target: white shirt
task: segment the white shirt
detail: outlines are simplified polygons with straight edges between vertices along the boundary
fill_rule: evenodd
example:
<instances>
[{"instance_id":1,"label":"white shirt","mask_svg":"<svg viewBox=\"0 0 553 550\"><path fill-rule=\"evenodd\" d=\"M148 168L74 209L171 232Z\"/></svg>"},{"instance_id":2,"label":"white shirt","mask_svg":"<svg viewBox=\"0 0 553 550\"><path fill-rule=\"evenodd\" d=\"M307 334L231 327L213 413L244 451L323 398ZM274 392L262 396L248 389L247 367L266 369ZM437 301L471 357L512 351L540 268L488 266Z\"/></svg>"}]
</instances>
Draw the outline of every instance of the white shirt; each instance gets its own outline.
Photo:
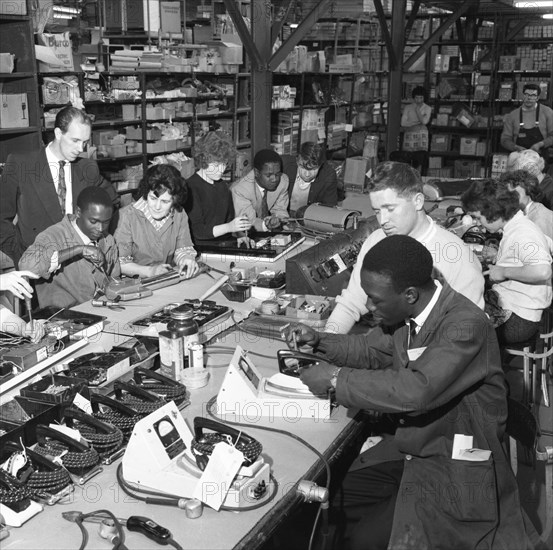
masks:
<instances>
[{"instance_id":1,"label":"white shirt","mask_svg":"<svg viewBox=\"0 0 553 550\"><path fill-rule=\"evenodd\" d=\"M410 320L414 321L416 325L415 332L417 334L419 333L424 323L427 319L438 300L442 290L443 286L438 280L434 279L434 282L436 286L436 289L431 299L427 305L424 309L419 315L414 318L406 319L407 326L410 326Z\"/></svg>"},{"instance_id":2,"label":"white shirt","mask_svg":"<svg viewBox=\"0 0 553 550\"><path fill-rule=\"evenodd\" d=\"M290 199L290 212L296 212L300 208L307 205L311 182L305 182L298 174L296 178Z\"/></svg>"},{"instance_id":3,"label":"white shirt","mask_svg":"<svg viewBox=\"0 0 553 550\"><path fill-rule=\"evenodd\" d=\"M434 220L427 216L429 224L427 231L417 238L432 254L435 269L454 290L465 296L482 309L484 309L484 280L480 263L476 256L462 240L454 234L437 225ZM361 248L348 285L336 299L336 306L326 323L325 332L346 334L361 317L369 311L366 306L367 296L361 286L361 268L365 255L372 246L384 239L386 235L382 229L377 229L368 236Z\"/></svg>"},{"instance_id":4,"label":"white shirt","mask_svg":"<svg viewBox=\"0 0 553 550\"><path fill-rule=\"evenodd\" d=\"M65 161L64 169L66 189L65 206L65 214L73 214L72 186L71 175L71 162ZM51 142L46 148L46 155L47 159L54 183L56 191L58 194L59 182L59 174L60 168L59 164L60 160L54 154L51 149Z\"/></svg>"}]
</instances>

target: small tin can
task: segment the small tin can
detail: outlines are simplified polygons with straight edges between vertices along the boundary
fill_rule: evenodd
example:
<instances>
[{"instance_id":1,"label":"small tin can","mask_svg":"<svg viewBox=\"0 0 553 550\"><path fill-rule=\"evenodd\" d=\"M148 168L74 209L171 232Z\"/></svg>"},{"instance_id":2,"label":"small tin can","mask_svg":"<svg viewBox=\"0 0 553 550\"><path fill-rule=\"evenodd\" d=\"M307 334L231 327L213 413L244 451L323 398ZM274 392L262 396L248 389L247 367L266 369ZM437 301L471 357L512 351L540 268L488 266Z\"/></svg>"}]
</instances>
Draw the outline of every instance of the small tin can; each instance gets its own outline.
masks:
<instances>
[{"instance_id":1,"label":"small tin can","mask_svg":"<svg viewBox=\"0 0 553 550\"><path fill-rule=\"evenodd\" d=\"M190 368L204 368L203 353L203 345L197 342L193 342L188 345L188 351L187 349L188 357L188 364Z\"/></svg>"}]
</instances>

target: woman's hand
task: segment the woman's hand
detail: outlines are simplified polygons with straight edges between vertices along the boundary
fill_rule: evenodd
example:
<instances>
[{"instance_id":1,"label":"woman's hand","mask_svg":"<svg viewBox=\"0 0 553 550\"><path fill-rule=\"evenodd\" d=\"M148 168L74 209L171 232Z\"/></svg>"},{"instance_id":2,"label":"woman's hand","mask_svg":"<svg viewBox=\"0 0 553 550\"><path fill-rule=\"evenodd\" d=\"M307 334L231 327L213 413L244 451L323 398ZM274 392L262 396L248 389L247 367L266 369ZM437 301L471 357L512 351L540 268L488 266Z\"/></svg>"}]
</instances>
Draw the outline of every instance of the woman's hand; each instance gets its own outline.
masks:
<instances>
[{"instance_id":1,"label":"woman's hand","mask_svg":"<svg viewBox=\"0 0 553 550\"><path fill-rule=\"evenodd\" d=\"M493 282L501 282L506 280L507 278L505 274L505 270L503 266L491 266L489 270L489 280Z\"/></svg>"},{"instance_id":2,"label":"woman's hand","mask_svg":"<svg viewBox=\"0 0 553 550\"><path fill-rule=\"evenodd\" d=\"M230 222L229 221L230 232L234 233L235 232L239 232L248 231L251 227L251 223L246 215L242 215L235 218Z\"/></svg>"},{"instance_id":3,"label":"woman's hand","mask_svg":"<svg viewBox=\"0 0 553 550\"><path fill-rule=\"evenodd\" d=\"M32 298L33 290L31 286L25 278L26 277L33 279L39 279L38 275L30 271L14 271L6 273L0 275L0 291L9 291L16 297L21 299L28 298Z\"/></svg>"},{"instance_id":4,"label":"woman's hand","mask_svg":"<svg viewBox=\"0 0 553 550\"><path fill-rule=\"evenodd\" d=\"M180 275L184 275L184 279L189 279L199 274L200 268L197 263L195 259L190 257L184 257L177 262L177 267Z\"/></svg>"}]
</instances>

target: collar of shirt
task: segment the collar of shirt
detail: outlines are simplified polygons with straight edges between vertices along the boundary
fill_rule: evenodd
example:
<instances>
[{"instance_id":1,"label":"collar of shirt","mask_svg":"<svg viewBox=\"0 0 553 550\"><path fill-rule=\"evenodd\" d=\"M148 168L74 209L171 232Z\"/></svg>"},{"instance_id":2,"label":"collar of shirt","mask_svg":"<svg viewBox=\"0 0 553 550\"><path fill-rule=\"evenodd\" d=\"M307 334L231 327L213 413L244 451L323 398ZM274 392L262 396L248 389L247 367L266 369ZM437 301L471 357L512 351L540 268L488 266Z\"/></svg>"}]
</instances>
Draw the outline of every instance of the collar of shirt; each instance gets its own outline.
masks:
<instances>
[{"instance_id":1,"label":"collar of shirt","mask_svg":"<svg viewBox=\"0 0 553 550\"><path fill-rule=\"evenodd\" d=\"M438 300L442 290L443 286L438 280L434 280L435 286L436 284L436 289L431 299L427 305L424 309L419 315L412 319L417 325L416 329L416 333L419 333L424 323L427 319ZM409 323L410 319L406 319L405 322L409 328Z\"/></svg>"},{"instance_id":2,"label":"collar of shirt","mask_svg":"<svg viewBox=\"0 0 553 550\"><path fill-rule=\"evenodd\" d=\"M525 213L521 211L517 211L511 219L506 222L502 229L504 235L508 233L508 232L512 230L516 230L517 228L518 221L525 216Z\"/></svg>"},{"instance_id":3,"label":"collar of shirt","mask_svg":"<svg viewBox=\"0 0 553 550\"><path fill-rule=\"evenodd\" d=\"M255 184L259 192L261 197L262 197L266 190L262 187L255 181ZM268 194L268 191L267 192Z\"/></svg>"},{"instance_id":4,"label":"collar of shirt","mask_svg":"<svg viewBox=\"0 0 553 550\"><path fill-rule=\"evenodd\" d=\"M534 204L534 201L530 200L529 201L525 207L524 208L524 214L527 215L531 209L533 204Z\"/></svg>"},{"instance_id":5,"label":"collar of shirt","mask_svg":"<svg viewBox=\"0 0 553 550\"><path fill-rule=\"evenodd\" d=\"M152 217L146 200L142 198L140 198L133 203L133 207L143 213L146 218L153 226L157 230L161 229L166 222L173 216L173 210L164 218L160 220L157 220Z\"/></svg>"},{"instance_id":6,"label":"collar of shirt","mask_svg":"<svg viewBox=\"0 0 553 550\"><path fill-rule=\"evenodd\" d=\"M76 218L72 217L71 218L71 223L76 232L83 242L85 246L91 245L96 246L96 243L92 243L94 242L82 232L76 223Z\"/></svg>"},{"instance_id":7,"label":"collar of shirt","mask_svg":"<svg viewBox=\"0 0 553 550\"><path fill-rule=\"evenodd\" d=\"M300 190L304 191L310 187L312 182L305 182L300 176L298 170L298 173L296 177L295 183L298 187Z\"/></svg>"}]
</instances>

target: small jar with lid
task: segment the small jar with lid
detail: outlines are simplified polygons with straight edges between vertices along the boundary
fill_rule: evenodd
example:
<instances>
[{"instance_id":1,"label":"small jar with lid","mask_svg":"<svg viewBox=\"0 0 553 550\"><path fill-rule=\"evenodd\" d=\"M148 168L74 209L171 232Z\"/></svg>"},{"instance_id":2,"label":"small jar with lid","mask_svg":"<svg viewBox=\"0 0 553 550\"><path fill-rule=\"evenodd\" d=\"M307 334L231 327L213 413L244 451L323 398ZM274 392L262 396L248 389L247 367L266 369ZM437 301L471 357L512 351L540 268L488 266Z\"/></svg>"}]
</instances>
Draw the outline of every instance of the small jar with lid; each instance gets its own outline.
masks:
<instances>
[{"instance_id":1,"label":"small jar with lid","mask_svg":"<svg viewBox=\"0 0 553 550\"><path fill-rule=\"evenodd\" d=\"M192 307L188 305L181 305L171 310L171 319L167 325L167 329L169 332L177 334L184 339L184 354L187 355L190 344L199 342L199 329L198 325L194 319L194 311Z\"/></svg>"}]
</instances>

